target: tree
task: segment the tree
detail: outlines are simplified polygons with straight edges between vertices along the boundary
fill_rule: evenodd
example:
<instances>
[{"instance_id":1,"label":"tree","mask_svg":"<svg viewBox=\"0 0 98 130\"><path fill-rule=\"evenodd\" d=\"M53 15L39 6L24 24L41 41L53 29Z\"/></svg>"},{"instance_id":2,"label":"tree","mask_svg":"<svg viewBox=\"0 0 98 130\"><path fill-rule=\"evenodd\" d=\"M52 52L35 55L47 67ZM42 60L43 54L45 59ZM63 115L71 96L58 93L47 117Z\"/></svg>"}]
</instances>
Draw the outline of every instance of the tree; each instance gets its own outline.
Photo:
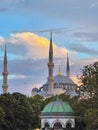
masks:
<instances>
[{"instance_id":1,"label":"tree","mask_svg":"<svg viewBox=\"0 0 98 130\"><path fill-rule=\"evenodd\" d=\"M82 83L82 87L84 87L84 88L88 93L89 91L91 95L97 92L98 92L98 62L97 61L92 64L84 66L84 68L82 70L82 74L80 78L80 79Z\"/></svg>"},{"instance_id":2,"label":"tree","mask_svg":"<svg viewBox=\"0 0 98 130\"><path fill-rule=\"evenodd\" d=\"M4 122L5 113L2 107L0 107L0 130L2 130L2 127L1 127Z\"/></svg>"},{"instance_id":3,"label":"tree","mask_svg":"<svg viewBox=\"0 0 98 130\"><path fill-rule=\"evenodd\" d=\"M34 124L35 128L40 128L41 127L40 124L40 118L41 112L44 106L43 100L45 99L43 97L39 95L35 95L32 99L31 97L31 104L34 111L35 116L34 114L35 122Z\"/></svg>"},{"instance_id":4,"label":"tree","mask_svg":"<svg viewBox=\"0 0 98 130\"><path fill-rule=\"evenodd\" d=\"M35 128L34 126L35 122L35 115L34 117L35 110L33 109L31 104L30 103L30 98L25 96L25 95L18 93L14 93L12 94L2 94L0 97L0 104L2 108L1 110L3 115L4 115L4 119L4 120L0 126L1 126L2 130L14 130L18 129L31 130ZM4 114L3 113L4 110Z\"/></svg>"}]
</instances>

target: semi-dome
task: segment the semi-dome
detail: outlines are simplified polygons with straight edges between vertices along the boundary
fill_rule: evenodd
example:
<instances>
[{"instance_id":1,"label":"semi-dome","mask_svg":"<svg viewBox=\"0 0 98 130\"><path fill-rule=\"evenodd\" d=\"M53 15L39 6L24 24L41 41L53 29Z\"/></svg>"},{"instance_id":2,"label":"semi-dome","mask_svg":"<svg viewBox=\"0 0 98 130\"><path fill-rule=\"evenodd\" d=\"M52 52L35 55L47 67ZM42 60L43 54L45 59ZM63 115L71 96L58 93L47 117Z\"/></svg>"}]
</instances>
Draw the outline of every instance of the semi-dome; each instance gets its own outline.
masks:
<instances>
[{"instance_id":1,"label":"semi-dome","mask_svg":"<svg viewBox=\"0 0 98 130\"><path fill-rule=\"evenodd\" d=\"M34 91L35 92L36 91L37 93L38 89L39 88L34 87L32 90L32 93Z\"/></svg>"},{"instance_id":2,"label":"semi-dome","mask_svg":"<svg viewBox=\"0 0 98 130\"><path fill-rule=\"evenodd\" d=\"M45 113L60 113L58 112L63 113L74 113L74 111L71 107L66 101L66 103L61 100L58 98L57 97L56 101L54 101L46 105L42 112Z\"/></svg>"}]
</instances>

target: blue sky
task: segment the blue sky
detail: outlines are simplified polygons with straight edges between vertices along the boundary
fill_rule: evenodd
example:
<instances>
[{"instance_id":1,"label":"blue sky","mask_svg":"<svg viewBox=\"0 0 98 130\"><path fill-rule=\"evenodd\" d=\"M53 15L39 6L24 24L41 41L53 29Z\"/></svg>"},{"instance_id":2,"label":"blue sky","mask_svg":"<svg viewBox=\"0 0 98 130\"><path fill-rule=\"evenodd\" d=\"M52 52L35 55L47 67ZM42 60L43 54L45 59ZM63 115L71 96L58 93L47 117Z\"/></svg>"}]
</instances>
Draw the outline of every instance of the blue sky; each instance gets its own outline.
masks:
<instances>
[{"instance_id":1,"label":"blue sky","mask_svg":"<svg viewBox=\"0 0 98 130\"><path fill-rule=\"evenodd\" d=\"M54 52L54 62L55 64L54 73L55 76L58 72L58 67L60 64L63 75L66 75L66 56L67 52L69 53L71 73L71 78L77 83L76 76L77 75L81 74L81 70L84 65L92 63L98 59L98 0L35 0L37 1L31 0L0 0L0 67L0 74L1 72L0 79L0 93L2 93L2 77L3 65L4 45L6 44L7 48L8 64L8 68L9 74L8 78L9 90L10 93L15 92L20 92L29 96L33 87L37 87L41 85L46 82L48 75L48 70L47 66L48 60L48 51L49 45L50 31L52 30L53 34Z\"/></svg>"}]
</instances>

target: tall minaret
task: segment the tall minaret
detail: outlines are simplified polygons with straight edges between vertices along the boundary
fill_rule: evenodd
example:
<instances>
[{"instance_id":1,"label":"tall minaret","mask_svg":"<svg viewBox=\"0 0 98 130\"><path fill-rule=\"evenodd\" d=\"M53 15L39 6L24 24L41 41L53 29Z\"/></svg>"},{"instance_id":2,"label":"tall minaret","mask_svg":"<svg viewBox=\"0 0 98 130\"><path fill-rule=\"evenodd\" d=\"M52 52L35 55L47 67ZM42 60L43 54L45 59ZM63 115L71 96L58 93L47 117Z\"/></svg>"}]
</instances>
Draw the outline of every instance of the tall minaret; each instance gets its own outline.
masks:
<instances>
[{"instance_id":1,"label":"tall minaret","mask_svg":"<svg viewBox=\"0 0 98 130\"><path fill-rule=\"evenodd\" d=\"M50 42L49 55L49 59L48 68L49 72L48 73L48 82L49 80L48 92L49 94L53 94L54 88L54 83L53 70L54 66L53 59L53 52L52 39L52 33L51 31Z\"/></svg>"},{"instance_id":2,"label":"tall minaret","mask_svg":"<svg viewBox=\"0 0 98 130\"><path fill-rule=\"evenodd\" d=\"M5 44L5 48L4 59L4 66L2 74L3 76L3 83L2 87L3 89L3 93L7 93L8 87L7 78L8 74L7 67L7 57L6 50L6 46Z\"/></svg>"},{"instance_id":3,"label":"tall minaret","mask_svg":"<svg viewBox=\"0 0 98 130\"><path fill-rule=\"evenodd\" d=\"M66 76L69 77L70 77L70 70L69 63L68 52L67 55L67 63L66 72Z\"/></svg>"}]
</instances>

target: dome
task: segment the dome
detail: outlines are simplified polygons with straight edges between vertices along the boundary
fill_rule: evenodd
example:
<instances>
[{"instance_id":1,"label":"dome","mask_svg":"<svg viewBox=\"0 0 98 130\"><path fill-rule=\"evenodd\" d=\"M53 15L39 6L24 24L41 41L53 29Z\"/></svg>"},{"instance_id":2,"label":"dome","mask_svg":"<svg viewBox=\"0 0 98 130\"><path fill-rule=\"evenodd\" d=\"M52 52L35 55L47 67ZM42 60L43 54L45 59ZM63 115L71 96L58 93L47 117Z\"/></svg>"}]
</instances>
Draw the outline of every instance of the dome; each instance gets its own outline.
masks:
<instances>
[{"instance_id":1,"label":"dome","mask_svg":"<svg viewBox=\"0 0 98 130\"><path fill-rule=\"evenodd\" d=\"M69 77L62 75L56 75L54 78L54 83L63 83L70 84L74 84L74 83Z\"/></svg>"},{"instance_id":2,"label":"dome","mask_svg":"<svg viewBox=\"0 0 98 130\"><path fill-rule=\"evenodd\" d=\"M60 113L58 112L63 113L74 113L74 111L68 103L64 103L63 101L58 98L57 99L57 100L50 103L45 106L42 112L46 113L44 112L49 113Z\"/></svg>"},{"instance_id":3,"label":"dome","mask_svg":"<svg viewBox=\"0 0 98 130\"><path fill-rule=\"evenodd\" d=\"M32 93L34 91L35 92L39 91L38 90L35 86L32 90Z\"/></svg>"},{"instance_id":4,"label":"dome","mask_svg":"<svg viewBox=\"0 0 98 130\"><path fill-rule=\"evenodd\" d=\"M74 83L69 77L62 75L56 75L54 78L54 84L64 83L67 84L74 84ZM45 83L48 84L48 81Z\"/></svg>"}]
</instances>

